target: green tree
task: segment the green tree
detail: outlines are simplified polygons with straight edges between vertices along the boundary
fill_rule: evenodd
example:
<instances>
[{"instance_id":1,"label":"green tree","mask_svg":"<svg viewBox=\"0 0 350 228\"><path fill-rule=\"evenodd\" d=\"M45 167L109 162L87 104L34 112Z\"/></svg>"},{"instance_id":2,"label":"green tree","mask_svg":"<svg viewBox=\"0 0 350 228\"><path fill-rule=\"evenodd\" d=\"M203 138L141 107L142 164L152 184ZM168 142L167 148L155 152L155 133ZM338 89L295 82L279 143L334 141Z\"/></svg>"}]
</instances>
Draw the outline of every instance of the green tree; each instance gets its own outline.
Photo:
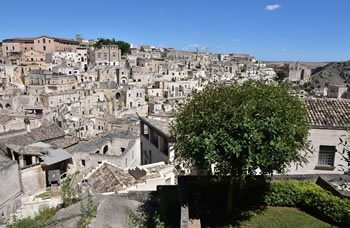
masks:
<instances>
[{"instance_id":1,"label":"green tree","mask_svg":"<svg viewBox=\"0 0 350 228\"><path fill-rule=\"evenodd\" d=\"M117 41L116 43L120 49L122 54L122 55L129 54L130 52L130 44L126 42L122 41Z\"/></svg>"},{"instance_id":2,"label":"green tree","mask_svg":"<svg viewBox=\"0 0 350 228\"><path fill-rule=\"evenodd\" d=\"M99 48L103 45L118 45L119 49L121 50L121 54L124 55L130 53L130 44L126 42L122 41L117 41L113 38L114 39L109 39L99 38L97 42L94 45L95 48Z\"/></svg>"},{"instance_id":3,"label":"green tree","mask_svg":"<svg viewBox=\"0 0 350 228\"><path fill-rule=\"evenodd\" d=\"M247 175L254 175L258 169L263 174L283 173L292 162L306 162L305 155L298 151L307 148L308 144L307 138L309 129L306 119L306 109L304 103L296 97L289 95L289 88L284 85L268 85L261 82L247 82L242 85L222 86L209 86L202 92L194 95L192 100L180 108L175 115L175 124L171 126L171 132L174 142L175 149L179 152L179 160L184 161L201 170L210 170L211 164L215 164L215 174L223 176L230 175L232 180L237 180L240 184Z\"/></svg>"},{"instance_id":4,"label":"green tree","mask_svg":"<svg viewBox=\"0 0 350 228\"><path fill-rule=\"evenodd\" d=\"M284 81L285 78L287 78L287 76L285 72L280 71L276 73L276 79L279 83L280 82Z\"/></svg>"}]
</instances>

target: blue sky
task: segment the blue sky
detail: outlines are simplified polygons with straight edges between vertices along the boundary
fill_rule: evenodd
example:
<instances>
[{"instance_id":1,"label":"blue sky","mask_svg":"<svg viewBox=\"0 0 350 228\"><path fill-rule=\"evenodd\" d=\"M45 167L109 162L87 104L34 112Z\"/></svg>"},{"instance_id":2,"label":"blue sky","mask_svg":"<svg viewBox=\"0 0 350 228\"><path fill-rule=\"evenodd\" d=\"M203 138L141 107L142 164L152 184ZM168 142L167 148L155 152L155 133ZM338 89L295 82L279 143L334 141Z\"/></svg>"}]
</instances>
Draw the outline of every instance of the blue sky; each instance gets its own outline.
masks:
<instances>
[{"instance_id":1,"label":"blue sky","mask_svg":"<svg viewBox=\"0 0 350 228\"><path fill-rule=\"evenodd\" d=\"M74 38L76 34L81 34L88 39L100 37L113 38L127 41L136 45L149 44L188 50L202 49L207 48L210 52L221 53L247 53L264 60L326 61L350 60L350 19L347 15L350 11L350 0L344 0L198 0L84 0L62 0L58 1L46 0L5 0L1 2L0 27L0 40L7 38L24 36L29 37L44 34L61 37Z\"/></svg>"}]
</instances>

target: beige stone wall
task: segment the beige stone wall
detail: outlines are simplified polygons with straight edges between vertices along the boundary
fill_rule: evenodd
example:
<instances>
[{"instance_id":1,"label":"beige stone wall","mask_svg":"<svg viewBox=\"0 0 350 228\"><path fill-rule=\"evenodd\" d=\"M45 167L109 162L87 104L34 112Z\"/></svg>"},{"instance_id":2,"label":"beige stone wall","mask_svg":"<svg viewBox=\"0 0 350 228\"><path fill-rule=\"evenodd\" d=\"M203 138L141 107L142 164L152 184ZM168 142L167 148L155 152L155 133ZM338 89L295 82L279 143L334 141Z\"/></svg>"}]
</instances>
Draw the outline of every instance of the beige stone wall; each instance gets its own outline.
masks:
<instances>
[{"instance_id":1,"label":"beige stone wall","mask_svg":"<svg viewBox=\"0 0 350 228\"><path fill-rule=\"evenodd\" d=\"M33 44L31 43L24 43L8 42L4 42L2 46L3 55L5 56L9 56L12 52L22 52L26 51L34 49L33 48Z\"/></svg>"},{"instance_id":2,"label":"beige stone wall","mask_svg":"<svg viewBox=\"0 0 350 228\"><path fill-rule=\"evenodd\" d=\"M45 171L41 168L40 164L35 166L27 168L21 170L22 182L23 190L25 194L29 194L31 195L41 191L44 191L46 188L46 180Z\"/></svg>"},{"instance_id":3,"label":"beige stone wall","mask_svg":"<svg viewBox=\"0 0 350 228\"><path fill-rule=\"evenodd\" d=\"M101 162L106 161L119 167L123 169L134 167L141 164L140 139L137 139L131 147L120 156L104 154L102 153L104 145L99 149L100 153L77 152L73 153L73 170L75 171L79 170L81 172L89 172ZM84 167L81 160L85 160L85 165ZM112 148L113 148L113 145L109 144Z\"/></svg>"},{"instance_id":4,"label":"beige stone wall","mask_svg":"<svg viewBox=\"0 0 350 228\"><path fill-rule=\"evenodd\" d=\"M55 44L54 39L53 39L46 37L38 37L38 38L34 40L34 50L47 53L55 51Z\"/></svg>"},{"instance_id":5,"label":"beige stone wall","mask_svg":"<svg viewBox=\"0 0 350 228\"><path fill-rule=\"evenodd\" d=\"M17 208L21 207L21 197L22 195L20 179L19 175L18 164L14 162L8 166L0 168L0 187L1 185L0 194L0 219L8 217L11 214L15 212Z\"/></svg>"},{"instance_id":6,"label":"beige stone wall","mask_svg":"<svg viewBox=\"0 0 350 228\"><path fill-rule=\"evenodd\" d=\"M8 123L0 124L0 133L5 132L7 132L13 130L18 130L25 129L25 125L23 119L18 118L14 118L14 119L7 122Z\"/></svg>"},{"instance_id":7,"label":"beige stone wall","mask_svg":"<svg viewBox=\"0 0 350 228\"><path fill-rule=\"evenodd\" d=\"M37 63L44 62L46 58L46 57L45 53L32 50L24 52L23 53L21 57L21 62L26 63Z\"/></svg>"},{"instance_id":8,"label":"beige stone wall","mask_svg":"<svg viewBox=\"0 0 350 228\"><path fill-rule=\"evenodd\" d=\"M104 46L100 47L102 48L97 49L94 51L94 55L95 61L97 65L119 65L121 58L121 54L120 49L115 45L106 46L108 45Z\"/></svg>"},{"instance_id":9,"label":"beige stone wall","mask_svg":"<svg viewBox=\"0 0 350 228\"><path fill-rule=\"evenodd\" d=\"M337 152L342 151L343 146L339 145L340 141L339 138L347 134L346 130L338 130L316 129L311 129L309 139L311 143L313 153L308 153L307 157L309 162L303 167L294 163L289 169L288 174L327 174L331 173L336 174L345 173L341 169L341 165L347 166L346 162L342 160L342 157L340 153L335 153L335 159L334 164L335 168L332 170L322 170L315 168L318 164L319 152L320 145L336 146Z\"/></svg>"},{"instance_id":10,"label":"beige stone wall","mask_svg":"<svg viewBox=\"0 0 350 228\"><path fill-rule=\"evenodd\" d=\"M70 44L63 43L55 41L55 39L43 36L42 37L38 37L38 38L34 40L34 50L43 52L47 53L54 52L62 52L66 51L71 52L75 52L78 45Z\"/></svg>"}]
</instances>

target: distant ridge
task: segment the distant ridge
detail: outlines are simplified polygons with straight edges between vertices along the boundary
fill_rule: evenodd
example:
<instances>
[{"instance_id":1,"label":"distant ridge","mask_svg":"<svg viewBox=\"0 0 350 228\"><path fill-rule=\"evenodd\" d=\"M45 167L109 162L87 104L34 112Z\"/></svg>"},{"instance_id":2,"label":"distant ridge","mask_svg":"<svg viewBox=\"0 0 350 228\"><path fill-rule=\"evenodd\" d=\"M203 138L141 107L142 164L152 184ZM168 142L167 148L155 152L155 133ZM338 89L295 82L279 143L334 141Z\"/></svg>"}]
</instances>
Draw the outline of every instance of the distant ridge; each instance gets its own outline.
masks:
<instances>
[{"instance_id":1,"label":"distant ridge","mask_svg":"<svg viewBox=\"0 0 350 228\"><path fill-rule=\"evenodd\" d=\"M317 88L321 88L325 87L329 85L346 85L350 84L350 61L345 61L347 62L336 62L328 63L327 65L318 67L314 69L313 69L311 77L311 83Z\"/></svg>"}]
</instances>

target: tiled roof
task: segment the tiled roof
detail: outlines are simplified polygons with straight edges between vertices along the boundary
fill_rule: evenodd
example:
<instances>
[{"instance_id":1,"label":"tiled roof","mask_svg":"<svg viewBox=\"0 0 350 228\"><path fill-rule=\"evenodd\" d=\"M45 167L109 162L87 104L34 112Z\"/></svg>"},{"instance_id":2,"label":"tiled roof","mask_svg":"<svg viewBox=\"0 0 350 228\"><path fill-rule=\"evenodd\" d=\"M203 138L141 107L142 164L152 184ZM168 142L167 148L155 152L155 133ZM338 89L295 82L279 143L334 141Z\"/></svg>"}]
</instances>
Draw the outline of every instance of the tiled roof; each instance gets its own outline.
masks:
<instances>
[{"instance_id":1,"label":"tiled roof","mask_svg":"<svg viewBox=\"0 0 350 228\"><path fill-rule=\"evenodd\" d=\"M53 39L57 42L62 43L72 44L75 45L79 45L79 42L74 40L63 38L52 37L44 35L41 35L43 36L28 38L12 38L3 40L4 43L10 42L23 43L34 43L34 40L43 37L45 37Z\"/></svg>"},{"instance_id":2,"label":"tiled roof","mask_svg":"<svg viewBox=\"0 0 350 228\"><path fill-rule=\"evenodd\" d=\"M89 183L94 187L94 191L98 193L113 192L117 192L133 185L136 183L136 180L129 174L121 169L118 168L109 164L103 164L100 168L95 171L89 178Z\"/></svg>"},{"instance_id":3,"label":"tiled roof","mask_svg":"<svg viewBox=\"0 0 350 228\"><path fill-rule=\"evenodd\" d=\"M36 142L46 141L56 139L63 138L65 135L63 129L54 124L50 124L48 125L44 125L38 128L34 129L32 129L30 133L27 133L11 135L8 137L4 137L0 139L0 150L6 151L6 146L4 145L11 146L17 153L22 148L28 145L32 144Z\"/></svg>"},{"instance_id":4,"label":"tiled roof","mask_svg":"<svg viewBox=\"0 0 350 228\"><path fill-rule=\"evenodd\" d=\"M54 124L51 124L47 126L42 126L38 128L32 129L30 133L29 134L32 139L37 142L39 141L43 141L51 139L53 139L65 136L66 135L63 129L58 126Z\"/></svg>"},{"instance_id":5,"label":"tiled roof","mask_svg":"<svg viewBox=\"0 0 350 228\"><path fill-rule=\"evenodd\" d=\"M307 108L308 114L307 118L309 123L311 127L320 128L328 128L332 129L334 128L341 129L345 129L350 123L350 100L341 99L343 100L335 99L307 99L305 101Z\"/></svg>"},{"instance_id":6,"label":"tiled roof","mask_svg":"<svg viewBox=\"0 0 350 228\"><path fill-rule=\"evenodd\" d=\"M5 124L11 120L15 118L13 116L0 114L0 124Z\"/></svg>"}]
</instances>

